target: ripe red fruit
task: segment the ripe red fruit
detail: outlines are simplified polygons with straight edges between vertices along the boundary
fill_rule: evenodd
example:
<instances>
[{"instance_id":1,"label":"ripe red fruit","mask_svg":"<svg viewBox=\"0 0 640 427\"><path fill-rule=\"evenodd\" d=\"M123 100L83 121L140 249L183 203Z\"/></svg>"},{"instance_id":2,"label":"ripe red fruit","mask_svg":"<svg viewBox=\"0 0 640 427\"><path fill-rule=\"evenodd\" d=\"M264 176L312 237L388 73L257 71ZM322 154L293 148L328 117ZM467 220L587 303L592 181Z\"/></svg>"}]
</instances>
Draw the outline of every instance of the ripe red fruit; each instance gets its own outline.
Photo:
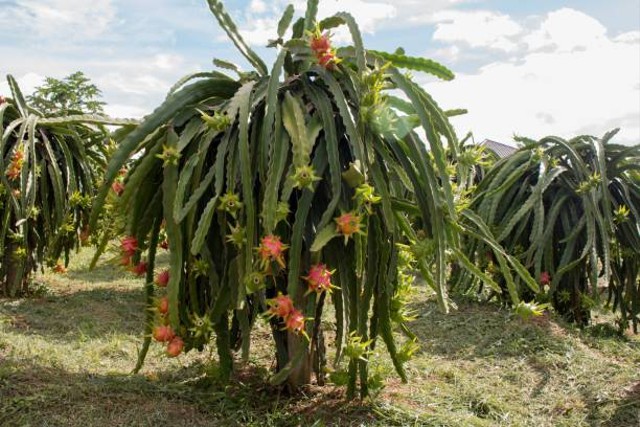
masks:
<instances>
[{"instance_id":1,"label":"ripe red fruit","mask_svg":"<svg viewBox=\"0 0 640 427\"><path fill-rule=\"evenodd\" d=\"M297 334L298 333L303 332L305 323L305 319L303 314L298 310L294 309L286 320L285 325L286 329Z\"/></svg>"},{"instance_id":2,"label":"ripe red fruit","mask_svg":"<svg viewBox=\"0 0 640 427\"><path fill-rule=\"evenodd\" d=\"M169 302L167 297L166 296L161 298L158 302L157 307L159 313L163 315L167 314L169 310Z\"/></svg>"},{"instance_id":3,"label":"ripe red fruit","mask_svg":"<svg viewBox=\"0 0 640 427\"><path fill-rule=\"evenodd\" d=\"M114 181L111 187L114 192L119 196L121 195L124 190L124 184L118 181Z\"/></svg>"},{"instance_id":4,"label":"ripe red fruit","mask_svg":"<svg viewBox=\"0 0 640 427\"><path fill-rule=\"evenodd\" d=\"M132 236L127 236L121 240L121 249L123 253L129 256L133 256L137 250L138 248L138 242L136 237Z\"/></svg>"},{"instance_id":5,"label":"ripe red fruit","mask_svg":"<svg viewBox=\"0 0 640 427\"><path fill-rule=\"evenodd\" d=\"M333 273L332 271L328 270L325 264L315 264L310 267L309 271L307 276L303 277L307 282L309 287L308 292L312 292L321 293L325 291L331 292L333 286L331 282L331 276Z\"/></svg>"},{"instance_id":6,"label":"ripe red fruit","mask_svg":"<svg viewBox=\"0 0 640 427\"><path fill-rule=\"evenodd\" d=\"M123 255L121 258L120 263L121 266L127 267L129 266L131 262L131 258L127 255Z\"/></svg>"},{"instance_id":7,"label":"ripe red fruit","mask_svg":"<svg viewBox=\"0 0 640 427\"><path fill-rule=\"evenodd\" d=\"M176 357L181 354L184 346L184 342L181 338L176 336L169 343L166 351L168 356L171 357Z\"/></svg>"},{"instance_id":8,"label":"ripe red fruit","mask_svg":"<svg viewBox=\"0 0 640 427\"><path fill-rule=\"evenodd\" d=\"M81 231L80 234L80 240L83 245L86 244L89 239L90 235L90 231L88 226L86 224Z\"/></svg>"},{"instance_id":9,"label":"ripe red fruit","mask_svg":"<svg viewBox=\"0 0 640 427\"><path fill-rule=\"evenodd\" d=\"M271 316L275 316L283 318L287 318L293 311L295 311L294 307L293 302L289 296L281 294L280 293L277 297L267 300L267 304L270 306L269 313Z\"/></svg>"},{"instance_id":10,"label":"ripe red fruit","mask_svg":"<svg viewBox=\"0 0 640 427\"><path fill-rule=\"evenodd\" d=\"M322 53L327 52L331 47L329 38L327 32L323 35L311 37L310 46L313 51L318 55Z\"/></svg>"},{"instance_id":11,"label":"ripe red fruit","mask_svg":"<svg viewBox=\"0 0 640 427\"><path fill-rule=\"evenodd\" d=\"M154 328L152 334L154 339L159 342L167 342L172 340L175 336L175 335L171 327L167 325L159 325Z\"/></svg>"},{"instance_id":12,"label":"ripe red fruit","mask_svg":"<svg viewBox=\"0 0 640 427\"><path fill-rule=\"evenodd\" d=\"M169 246L168 242L167 240L163 240L159 245L162 249L167 250L168 250Z\"/></svg>"},{"instance_id":13,"label":"ripe red fruit","mask_svg":"<svg viewBox=\"0 0 640 427\"><path fill-rule=\"evenodd\" d=\"M318 56L319 65L325 68L330 69L333 67L333 62L335 58L334 54L330 52L326 52Z\"/></svg>"},{"instance_id":14,"label":"ripe red fruit","mask_svg":"<svg viewBox=\"0 0 640 427\"><path fill-rule=\"evenodd\" d=\"M138 276L141 276L145 274L147 270L147 263L143 261L141 261L136 265L132 267L131 271Z\"/></svg>"},{"instance_id":15,"label":"ripe red fruit","mask_svg":"<svg viewBox=\"0 0 640 427\"><path fill-rule=\"evenodd\" d=\"M271 235L267 235L261 239L261 243L258 249L258 253L261 259L261 263L265 268L269 266L270 261L275 261L283 268L285 268L284 253L288 246L282 243L279 236Z\"/></svg>"},{"instance_id":16,"label":"ripe red fruit","mask_svg":"<svg viewBox=\"0 0 640 427\"><path fill-rule=\"evenodd\" d=\"M551 282L551 278L550 274L546 271L545 271L541 273L540 278L540 284L544 286L549 284Z\"/></svg>"},{"instance_id":17,"label":"ripe red fruit","mask_svg":"<svg viewBox=\"0 0 640 427\"><path fill-rule=\"evenodd\" d=\"M356 214L351 212L347 212L335 219L337 226L337 232L345 236L345 241L355 233L361 233L361 220L360 216Z\"/></svg>"},{"instance_id":18,"label":"ripe red fruit","mask_svg":"<svg viewBox=\"0 0 640 427\"><path fill-rule=\"evenodd\" d=\"M14 181L19 178L21 171L21 169L11 164L6 172L6 175L9 180Z\"/></svg>"},{"instance_id":19,"label":"ripe red fruit","mask_svg":"<svg viewBox=\"0 0 640 427\"><path fill-rule=\"evenodd\" d=\"M156 285L160 287L166 287L169 281L170 276L169 275L169 270L164 270L158 274L155 280Z\"/></svg>"}]
</instances>

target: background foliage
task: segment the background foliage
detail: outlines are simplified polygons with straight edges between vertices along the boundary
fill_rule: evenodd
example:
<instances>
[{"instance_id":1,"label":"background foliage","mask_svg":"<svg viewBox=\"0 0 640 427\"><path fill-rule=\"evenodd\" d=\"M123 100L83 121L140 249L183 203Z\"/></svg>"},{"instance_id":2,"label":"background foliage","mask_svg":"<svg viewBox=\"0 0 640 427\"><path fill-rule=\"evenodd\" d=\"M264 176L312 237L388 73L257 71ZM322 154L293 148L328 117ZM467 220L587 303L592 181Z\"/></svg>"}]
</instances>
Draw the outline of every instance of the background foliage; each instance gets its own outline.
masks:
<instances>
[{"instance_id":1,"label":"background foliage","mask_svg":"<svg viewBox=\"0 0 640 427\"><path fill-rule=\"evenodd\" d=\"M499 242L528 268L544 288L544 292L537 297L540 302L549 302L570 320L586 325L590 311L600 300L600 296L606 289L611 307L618 312L623 330L631 323L637 332L640 309L640 271L638 262L640 255L640 145L630 147L616 144L612 140L617 131L613 131L600 138L580 136L568 141L557 137L548 137L538 141L522 139L524 147L512 155L499 161L488 171L476 190L471 207L492 228ZM502 275L495 270L495 259L486 252L487 246L477 241L469 241L465 246L466 253L503 283ZM519 286L518 291L522 298L529 300L535 297L527 286ZM474 280L461 273L458 284L467 290ZM506 298L504 287L500 294Z\"/></svg>"},{"instance_id":2,"label":"background foliage","mask_svg":"<svg viewBox=\"0 0 640 427\"><path fill-rule=\"evenodd\" d=\"M106 162L105 153L107 134L103 125L116 122L102 118L79 115L47 118L27 103L13 77L7 76L12 93L12 99L4 99L0 106L0 218L0 291L5 295L13 296L26 292L31 272L44 263L52 267L56 265L60 256L64 254L64 265L68 263L70 251L88 238L88 222L90 209L97 182ZM61 271L65 268L61 264L56 267Z\"/></svg>"}]
</instances>

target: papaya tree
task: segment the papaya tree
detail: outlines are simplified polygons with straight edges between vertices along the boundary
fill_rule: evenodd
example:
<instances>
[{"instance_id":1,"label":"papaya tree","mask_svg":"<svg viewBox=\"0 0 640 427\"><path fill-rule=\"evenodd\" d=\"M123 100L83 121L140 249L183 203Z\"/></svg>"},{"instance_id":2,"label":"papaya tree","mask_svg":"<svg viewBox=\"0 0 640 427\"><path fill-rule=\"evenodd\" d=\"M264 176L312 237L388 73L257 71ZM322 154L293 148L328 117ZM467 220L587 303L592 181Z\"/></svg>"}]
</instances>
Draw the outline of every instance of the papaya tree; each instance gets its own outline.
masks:
<instances>
[{"instance_id":1,"label":"papaya tree","mask_svg":"<svg viewBox=\"0 0 640 427\"><path fill-rule=\"evenodd\" d=\"M39 266L47 265L62 273L65 269L72 249L88 238L88 223L91 204L101 172L106 164L104 145L108 135L103 124L116 122L104 118L81 115L51 118L46 118L37 110L27 104L14 78L7 76L13 97L0 99L0 235L0 294L13 297L27 292L31 274ZM65 259L59 262L61 255Z\"/></svg>"},{"instance_id":2,"label":"papaya tree","mask_svg":"<svg viewBox=\"0 0 640 427\"><path fill-rule=\"evenodd\" d=\"M612 143L615 130L602 137L581 136L568 140L556 137L547 137L537 141L522 139L524 146L512 155L499 161L487 171L476 191L470 208L493 229L499 243L526 266L545 291L536 296L541 303L551 303L555 309L569 320L584 325L589 322L591 310L606 290L608 303L620 315L620 324L625 328L631 324L637 333L640 309L640 179L638 172L640 161L640 145L628 146ZM500 282L502 277L491 254L486 253L486 243L471 239L465 247L468 256L484 267ZM477 280L462 271L457 284L464 290L477 289ZM533 298L532 290L522 285L516 291L521 298ZM509 301L509 294L504 286L497 294Z\"/></svg>"},{"instance_id":3,"label":"papaya tree","mask_svg":"<svg viewBox=\"0 0 640 427\"><path fill-rule=\"evenodd\" d=\"M235 350L248 359L255 323L268 318L274 342L276 372L270 380L275 384L286 383L293 389L310 382L313 372L319 384L325 382L325 309L328 303L334 306L335 367L345 380L349 397L369 395L368 355L382 340L401 379L407 380L403 363L416 346L410 338L400 345L393 336L394 325L398 325L411 337L405 324L406 281L398 280L404 250L409 249L417 267L445 310L448 303L446 284L449 258L461 256L459 210L464 205L450 179L450 163L444 148L449 145L454 159L458 142L446 115L429 95L402 70L426 72L448 81L454 75L435 61L365 49L357 24L349 13L341 13L317 22L318 0L309 0L304 17L294 20L294 9L290 5L279 22L276 37L271 43L278 53L271 69L245 42L219 0L208 0L208 5L220 25L255 70L246 73L217 58L213 63L236 77L217 71L197 72L178 81L163 103L121 141L107 168L105 182L97 198L91 224L101 220L101 207L112 192L111 186L128 159L134 159L123 181L117 209L128 219L120 248L122 263L146 278L148 313L145 342L136 369L140 369L152 337L166 344L170 357L192 349L200 350L215 338L221 377L227 380L233 371ZM334 48L329 31L338 26L347 26L353 45ZM154 275L156 253L159 243L169 247L170 269ZM496 245L497 256L522 273L525 269ZM470 228L478 235L486 235L479 225ZM283 37L292 23L291 40ZM479 272L469 261L463 266Z\"/></svg>"}]
</instances>

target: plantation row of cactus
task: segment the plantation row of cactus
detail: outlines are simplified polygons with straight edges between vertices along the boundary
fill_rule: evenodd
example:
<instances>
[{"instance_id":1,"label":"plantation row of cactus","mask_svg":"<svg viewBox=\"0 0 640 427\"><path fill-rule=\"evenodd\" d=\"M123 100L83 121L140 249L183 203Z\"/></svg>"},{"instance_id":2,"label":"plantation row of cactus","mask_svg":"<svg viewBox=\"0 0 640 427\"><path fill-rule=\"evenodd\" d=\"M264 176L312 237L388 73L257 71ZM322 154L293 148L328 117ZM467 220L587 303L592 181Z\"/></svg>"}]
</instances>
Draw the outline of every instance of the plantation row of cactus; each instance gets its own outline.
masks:
<instances>
[{"instance_id":1,"label":"plantation row of cactus","mask_svg":"<svg viewBox=\"0 0 640 427\"><path fill-rule=\"evenodd\" d=\"M496 292L507 301L516 294L521 299L549 303L569 320L586 326L589 321L591 309L603 299L620 316L619 321L623 330L631 325L637 333L640 315L640 145L626 146L611 142L618 131L611 131L601 138L582 136L569 140L550 136L537 142L521 138L523 148L492 166L476 188L470 208L488 224L502 246L521 261L532 273L542 287L541 292L525 287L509 288L496 268L496 262L482 242L472 239L464 245L467 255L500 282ZM480 288L478 281L462 271L457 285L465 290Z\"/></svg>"},{"instance_id":2,"label":"plantation row of cactus","mask_svg":"<svg viewBox=\"0 0 640 427\"><path fill-rule=\"evenodd\" d=\"M98 117L87 117L80 114L49 118L39 111L27 104L15 80L9 75L8 81L13 97L0 99L0 223L0 294L11 296L23 294L27 291L31 274L39 266L46 265L63 271L68 263L71 250L88 241L89 235L88 223L92 200L106 163L108 133L104 125L108 123L123 123Z\"/></svg>"}]
</instances>

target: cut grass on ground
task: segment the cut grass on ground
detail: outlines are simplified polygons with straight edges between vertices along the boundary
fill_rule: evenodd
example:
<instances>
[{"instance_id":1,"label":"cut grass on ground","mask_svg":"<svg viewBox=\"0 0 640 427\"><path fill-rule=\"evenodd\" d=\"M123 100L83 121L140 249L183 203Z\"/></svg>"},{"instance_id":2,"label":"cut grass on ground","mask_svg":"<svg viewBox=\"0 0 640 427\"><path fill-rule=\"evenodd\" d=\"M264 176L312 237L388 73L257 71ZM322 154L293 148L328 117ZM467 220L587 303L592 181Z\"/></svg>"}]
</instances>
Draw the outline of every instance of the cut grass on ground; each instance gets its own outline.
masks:
<instances>
[{"instance_id":1,"label":"cut grass on ground","mask_svg":"<svg viewBox=\"0 0 640 427\"><path fill-rule=\"evenodd\" d=\"M421 349L408 365L410 384L399 383L381 343L371 360L386 377L385 387L374 402L345 402L342 390L334 387L310 387L302 396L290 397L265 384L272 361L266 328L258 331L251 363L239 369L234 381L225 387L214 380L215 364L209 362L209 351L168 360L159 345L153 345L141 375L130 375L140 345L143 316L142 282L109 266L86 270L92 253L84 250L73 262L67 275L41 275L43 295L23 300L0 300L0 426L150 426L159 423L175 426L295 426L351 425L472 426L640 426L640 340L636 337L619 337L607 326L597 325L581 331L549 317L526 323L493 306L461 302L458 310L448 315L441 314L427 294L420 293L413 308L421 315L411 326L420 339Z\"/></svg>"}]
</instances>

